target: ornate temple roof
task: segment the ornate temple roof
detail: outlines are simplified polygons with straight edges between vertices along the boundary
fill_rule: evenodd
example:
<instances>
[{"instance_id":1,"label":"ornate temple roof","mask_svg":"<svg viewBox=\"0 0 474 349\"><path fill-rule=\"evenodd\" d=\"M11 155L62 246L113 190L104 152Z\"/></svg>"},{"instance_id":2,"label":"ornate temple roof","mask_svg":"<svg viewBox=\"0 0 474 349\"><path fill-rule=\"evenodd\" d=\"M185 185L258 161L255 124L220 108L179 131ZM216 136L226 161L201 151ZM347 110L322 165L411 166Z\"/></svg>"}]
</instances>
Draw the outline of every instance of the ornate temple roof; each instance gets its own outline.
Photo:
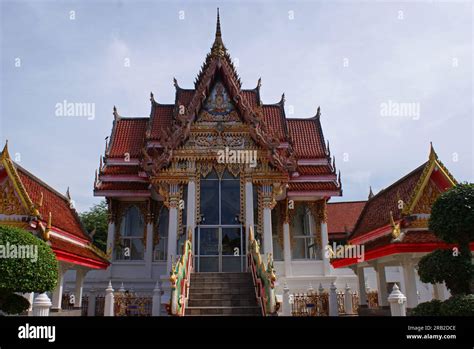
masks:
<instances>
[{"instance_id":1,"label":"ornate temple roof","mask_svg":"<svg viewBox=\"0 0 474 349\"><path fill-rule=\"evenodd\" d=\"M0 180L11 182L15 191L16 200L20 203L17 207L15 212L5 213L25 217L23 228L36 231L49 242L58 259L94 268L106 268L109 263L105 255L92 245L91 239L84 228L74 207L68 190L66 195L61 194L19 165L11 160L6 144L1 154L0 171ZM8 200L14 202L14 197Z\"/></svg>"},{"instance_id":2,"label":"ornate temple roof","mask_svg":"<svg viewBox=\"0 0 474 349\"><path fill-rule=\"evenodd\" d=\"M175 78L174 85L176 91L174 104L163 104L156 101L152 92L150 117L132 118L120 116L114 106L114 120L110 140L107 145L103 163L101 162L94 188L95 195L106 196L104 192L133 190L129 183L120 185L119 176L135 174L138 179L140 173L149 172L139 166L152 147L155 156L159 158L160 168L166 167L171 157L171 151L179 148L189 137L190 124L196 121L205 101L210 95L216 81L220 81L228 93L231 101L243 122L250 125L250 134L256 144L268 151L271 165L288 174L290 190L300 195L302 191L311 191L313 195L318 191L324 196L342 195L341 181L337 177L334 161L332 161L329 149L325 142L320 121L320 108L315 116L307 119L292 119L286 117L284 107L285 99L283 94L279 102L271 104L263 104L260 98L261 78L254 89L242 89L240 80L222 39L219 13L214 42L195 80L194 88L189 89L181 88ZM301 174L312 183L304 184L295 179ZM117 166L128 167L120 171ZM318 179L323 177L324 181L318 183ZM129 161L123 161L126 156ZM117 176L114 180L111 176Z\"/></svg>"}]
</instances>

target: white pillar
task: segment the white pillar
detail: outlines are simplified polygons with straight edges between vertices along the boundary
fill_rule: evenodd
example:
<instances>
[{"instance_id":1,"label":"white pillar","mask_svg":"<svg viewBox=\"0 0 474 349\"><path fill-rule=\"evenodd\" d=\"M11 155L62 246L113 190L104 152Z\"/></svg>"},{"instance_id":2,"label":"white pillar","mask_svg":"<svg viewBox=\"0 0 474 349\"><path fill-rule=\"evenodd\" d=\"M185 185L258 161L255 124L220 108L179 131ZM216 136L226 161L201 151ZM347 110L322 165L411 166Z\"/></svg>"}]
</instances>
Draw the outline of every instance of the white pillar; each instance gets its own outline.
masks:
<instances>
[{"instance_id":1,"label":"white pillar","mask_svg":"<svg viewBox=\"0 0 474 349\"><path fill-rule=\"evenodd\" d=\"M89 291L88 298L88 303L87 316L95 316L96 300L96 293L94 289L92 289Z\"/></svg>"},{"instance_id":2,"label":"white pillar","mask_svg":"<svg viewBox=\"0 0 474 349\"><path fill-rule=\"evenodd\" d=\"M378 299L378 303L379 307L388 306L388 302L387 300L388 296L387 291L387 286L386 279L385 266L380 264L376 264L374 268L376 272L377 278Z\"/></svg>"},{"instance_id":3,"label":"white pillar","mask_svg":"<svg viewBox=\"0 0 474 349\"><path fill-rule=\"evenodd\" d=\"M406 316L406 304L407 298L400 292L399 288L396 283L395 283L392 291L388 298L388 302L390 303L391 316Z\"/></svg>"},{"instance_id":4,"label":"white pillar","mask_svg":"<svg viewBox=\"0 0 474 349\"><path fill-rule=\"evenodd\" d=\"M49 298L46 293L42 293L37 296L33 303L33 316L49 316L49 312L52 304Z\"/></svg>"},{"instance_id":5,"label":"white pillar","mask_svg":"<svg viewBox=\"0 0 474 349\"><path fill-rule=\"evenodd\" d=\"M154 225L152 219L152 217L148 217L148 221L146 226L147 236L146 234L145 258L145 270L146 276L151 278L152 277L152 273L153 251L153 238L154 230L153 232Z\"/></svg>"},{"instance_id":6,"label":"white pillar","mask_svg":"<svg viewBox=\"0 0 474 349\"><path fill-rule=\"evenodd\" d=\"M403 274L404 278L405 291L405 295L407 298L407 306L410 310L418 305L418 300L417 287L416 276L414 266L410 261L405 261L402 265Z\"/></svg>"},{"instance_id":7,"label":"white pillar","mask_svg":"<svg viewBox=\"0 0 474 349\"><path fill-rule=\"evenodd\" d=\"M82 306L83 283L87 271L83 269L79 269L77 270L76 271L76 280L75 291L74 304L74 308L81 308Z\"/></svg>"},{"instance_id":8,"label":"white pillar","mask_svg":"<svg viewBox=\"0 0 474 349\"><path fill-rule=\"evenodd\" d=\"M321 237L322 247L321 245L322 251L323 267L324 275L328 275L331 274L331 270L330 261L328 257L325 252L325 247L329 244L328 235L327 222L322 221L320 224L321 224Z\"/></svg>"},{"instance_id":9,"label":"white pillar","mask_svg":"<svg viewBox=\"0 0 474 349\"><path fill-rule=\"evenodd\" d=\"M63 289L64 275L66 271L61 265L59 265L58 272L58 279L56 287L53 292L52 299L52 310L59 310L61 309L62 301Z\"/></svg>"},{"instance_id":10,"label":"white pillar","mask_svg":"<svg viewBox=\"0 0 474 349\"><path fill-rule=\"evenodd\" d=\"M444 283L435 283L437 284L433 284L434 299L437 299L443 301L448 299L449 297L447 291L447 289Z\"/></svg>"},{"instance_id":11,"label":"white pillar","mask_svg":"<svg viewBox=\"0 0 474 349\"><path fill-rule=\"evenodd\" d=\"M109 255L111 260L115 259L114 258L115 248L114 250L115 244L115 222L111 220L110 219L108 223L107 244L106 252L108 256ZM109 279L112 275L113 264L112 264L108 267L107 272Z\"/></svg>"},{"instance_id":12,"label":"white pillar","mask_svg":"<svg viewBox=\"0 0 474 349\"><path fill-rule=\"evenodd\" d=\"M110 280L108 286L105 291L106 293L105 297L104 312L104 316L114 316L114 290L112 287L111 281Z\"/></svg>"},{"instance_id":13,"label":"white pillar","mask_svg":"<svg viewBox=\"0 0 474 349\"><path fill-rule=\"evenodd\" d=\"M346 283L345 291L344 296L344 304L345 314L353 314L352 299L352 295L350 286Z\"/></svg>"},{"instance_id":14,"label":"white pillar","mask_svg":"<svg viewBox=\"0 0 474 349\"><path fill-rule=\"evenodd\" d=\"M194 180L189 180L187 188L187 198L186 219L186 223L187 225L186 236L190 228L192 232L193 249L194 247L194 239L196 216L196 185Z\"/></svg>"},{"instance_id":15,"label":"white pillar","mask_svg":"<svg viewBox=\"0 0 474 349\"><path fill-rule=\"evenodd\" d=\"M336 289L335 283L333 282L332 282L329 289L329 316L339 316L338 305Z\"/></svg>"},{"instance_id":16,"label":"white pillar","mask_svg":"<svg viewBox=\"0 0 474 349\"><path fill-rule=\"evenodd\" d=\"M367 306L367 297L365 279L364 267L357 267L356 272L358 278L359 296L359 306Z\"/></svg>"},{"instance_id":17,"label":"white pillar","mask_svg":"<svg viewBox=\"0 0 474 349\"><path fill-rule=\"evenodd\" d=\"M269 202L266 207L264 202L263 217L263 227L264 233L263 240L264 254L266 255L270 253L273 254L273 248L272 231L271 212L271 208Z\"/></svg>"},{"instance_id":18,"label":"white pillar","mask_svg":"<svg viewBox=\"0 0 474 349\"><path fill-rule=\"evenodd\" d=\"M161 296L163 292L161 286L162 282L161 281L157 281L155 285L155 287L153 291L152 308L152 316L160 316L161 314Z\"/></svg>"},{"instance_id":19,"label":"white pillar","mask_svg":"<svg viewBox=\"0 0 474 349\"><path fill-rule=\"evenodd\" d=\"M291 258L291 244L290 231L290 227L288 222L284 222L286 223L283 223L283 248L284 260L285 274L287 277L292 275Z\"/></svg>"},{"instance_id":20,"label":"white pillar","mask_svg":"<svg viewBox=\"0 0 474 349\"><path fill-rule=\"evenodd\" d=\"M289 289L287 284L285 281L283 291L282 315L285 316L291 316L291 309L290 300Z\"/></svg>"},{"instance_id":21,"label":"white pillar","mask_svg":"<svg viewBox=\"0 0 474 349\"><path fill-rule=\"evenodd\" d=\"M169 214L168 240L168 245L167 268L167 274L171 271L172 263L172 259L175 258L176 260L177 250L177 239L178 217L177 210L179 203L179 198L177 195L179 192L179 186L176 184L170 184Z\"/></svg>"},{"instance_id":22,"label":"white pillar","mask_svg":"<svg viewBox=\"0 0 474 349\"><path fill-rule=\"evenodd\" d=\"M246 252L249 252L248 251L249 243L248 245L249 230L251 226L254 226L254 218L253 195L253 185L251 181L252 180L249 180L245 182L245 207L246 237Z\"/></svg>"}]
</instances>

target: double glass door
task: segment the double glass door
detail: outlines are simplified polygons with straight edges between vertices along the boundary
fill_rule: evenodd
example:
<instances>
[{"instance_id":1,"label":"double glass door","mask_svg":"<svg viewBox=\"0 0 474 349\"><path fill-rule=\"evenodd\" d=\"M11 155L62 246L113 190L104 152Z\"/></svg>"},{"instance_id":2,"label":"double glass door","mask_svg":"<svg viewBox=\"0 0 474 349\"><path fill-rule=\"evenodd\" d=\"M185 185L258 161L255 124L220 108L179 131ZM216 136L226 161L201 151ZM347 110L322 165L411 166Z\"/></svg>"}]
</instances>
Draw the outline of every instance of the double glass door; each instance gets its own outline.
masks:
<instances>
[{"instance_id":1,"label":"double glass door","mask_svg":"<svg viewBox=\"0 0 474 349\"><path fill-rule=\"evenodd\" d=\"M196 260L195 265L196 270L200 272L240 272L244 270L245 256L245 239L242 238L242 225L232 225L212 226L200 225L197 229L197 238L195 241Z\"/></svg>"}]
</instances>

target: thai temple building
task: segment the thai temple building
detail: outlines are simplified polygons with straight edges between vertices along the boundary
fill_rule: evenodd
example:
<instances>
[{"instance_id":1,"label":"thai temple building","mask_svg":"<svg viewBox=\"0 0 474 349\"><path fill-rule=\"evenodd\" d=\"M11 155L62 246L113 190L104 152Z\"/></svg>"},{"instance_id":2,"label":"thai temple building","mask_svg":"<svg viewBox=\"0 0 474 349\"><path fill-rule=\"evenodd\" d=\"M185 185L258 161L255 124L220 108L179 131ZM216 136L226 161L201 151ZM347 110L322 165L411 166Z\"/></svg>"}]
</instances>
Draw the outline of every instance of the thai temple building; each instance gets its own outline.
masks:
<instances>
[{"instance_id":1,"label":"thai temple building","mask_svg":"<svg viewBox=\"0 0 474 349\"><path fill-rule=\"evenodd\" d=\"M275 269L277 295L281 295L284 283L292 290L306 290L310 285L327 287L333 281L342 288L346 283L357 286L356 277L350 269L333 269L323 250L328 243L327 203L330 198L342 195L341 177L338 173L321 125L321 112L319 106L314 116L305 118L287 118L284 110L285 98L267 105L260 99L261 79L253 89L244 89L223 41L218 16L214 41L192 88L183 88L174 79L175 99L171 104L160 103L152 93L150 117L124 117L114 106L112 131L94 183L94 195L106 198L109 209L109 225L107 251L113 262L108 270L88 275L89 286L104 288L110 279L116 284L133 285L134 290L152 290L157 280L163 280L163 288L169 287L168 279L172 265L181 254L189 231L192 235L195 272L230 273L246 271L249 231L253 229L264 258L271 258Z\"/></svg>"},{"instance_id":2,"label":"thai temple building","mask_svg":"<svg viewBox=\"0 0 474 349\"><path fill-rule=\"evenodd\" d=\"M74 307L80 309L82 300L84 280L88 272L92 270L105 270L110 264L106 255L92 244L92 238L82 225L68 190L64 196L16 163L11 159L8 149L8 143L6 143L0 155L0 225L13 226L23 228L49 244L55 254L59 264L57 288L52 292L52 311L59 311L62 307L64 279L67 272L73 284L75 299ZM31 305L33 300L33 294L29 294L28 298Z\"/></svg>"}]
</instances>

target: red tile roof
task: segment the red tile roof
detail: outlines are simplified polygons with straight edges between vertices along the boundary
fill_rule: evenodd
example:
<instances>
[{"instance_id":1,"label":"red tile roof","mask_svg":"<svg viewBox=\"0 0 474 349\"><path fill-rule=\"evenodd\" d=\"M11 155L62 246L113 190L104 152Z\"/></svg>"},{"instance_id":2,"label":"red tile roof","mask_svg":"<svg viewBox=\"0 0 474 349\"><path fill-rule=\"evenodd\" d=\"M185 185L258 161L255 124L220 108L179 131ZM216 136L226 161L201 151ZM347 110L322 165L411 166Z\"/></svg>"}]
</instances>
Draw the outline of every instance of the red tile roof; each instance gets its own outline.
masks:
<instances>
[{"instance_id":1,"label":"red tile roof","mask_svg":"<svg viewBox=\"0 0 474 349\"><path fill-rule=\"evenodd\" d=\"M307 119L287 119L289 135L293 142L294 150L298 158L322 158L326 157L326 151L319 118L311 118Z\"/></svg>"},{"instance_id":2,"label":"red tile roof","mask_svg":"<svg viewBox=\"0 0 474 349\"><path fill-rule=\"evenodd\" d=\"M391 210L395 221L401 218L401 211L398 206L398 201L401 200L406 203L408 202L426 164L425 163L385 189L376 194L375 196L368 200L350 237L351 239L360 236L373 230L384 226L390 224L390 212Z\"/></svg>"},{"instance_id":3,"label":"red tile roof","mask_svg":"<svg viewBox=\"0 0 474 349\"><path fill-rule=\"evenodd\" d=\"M153 107L153 111L150 122L151 122L151 139L157 139L161 134L161 129L166 128L171 126L172 122L173 116L174 105L163 105L155 104Z\"/></svg>"},{"instance_id":4,"label":"red tile roof","mask_svg":"<svg viewBox=\"0 0 474 349\"><path fill-rule=\"evenodd\" d=\"M108 165L103 169L102 174L105 175L127 175L129 174L134 175L138 174L141 170L140 166L134 166L126 165L122 166L118 165Z\"/></svg>"},{"instance_id":5,"label":"red tile roof","mask_svg":"<svg viewBox=\"0 0 474 349\"><path fill-rule=\"evenodd\" d=\"M286 127L284 114L281 105L265 105L262 107L263 115L263 119L267 127L269 132L276 137L281 141L287 141L287 136L285 130Z\"/></svg>"},{"instance_id":6,"label":"red tile roof","mask_svg":"<svg viewBox=\"0 0 474 349\"><path fill-rule=\"evenodd\" d=\"M131 158L135 158L141 156L141 151L144 145L145 134L147 125L149 118L119 118L115 123L112 133L108 156L112 158L123 158L127 152Z\"/></svg>"},{"instance_id":7,"label":"red tile roof","mask_svg":"<svg viewBox=\"0 0 474 349\"><path fill-rule=\"evenodd\" d=\"M242 90L242 94L252 108L254 108L259 104L258 97L256 90Z\"/></svg>"},{"instance_id":8,"label":"red tile roof","mask_svg":"<svg viewBox=\"0 0 474 349\"><path fill-rule=\"evenodd\" d=\"M362 210L366 203L366 201L355 201L351 202L342 202L328 203L327 208L327 213L328 233L330 234L351 232L353 229Z\"/></svg>"},{"instance_id":9,"label":"red tile roof","mask_svg":"<svg viewBox=\"0 0 474 349\"><path fill-rule=\"evenodd\" d=\"M176 106L183 105L186 107L188 106L191 101L192 97L194 96L195 90L193 89L183 89L179 88L177 91L176 100Z\"/></svg>"},{"instance_id":10,"label":"red tile roof","mask_svg":"<svg viewBox=\"0 0 474 349\"><path fill-rule=\"evenodd\" d=\"M86 233L75 210L71 208L68 199L64 196L56 191L20 166L16 164L16 168L20 178L31 200L37 205L41 199L41 193L43 193L43 204L38 209L44 221L48 221L49 213L50 211L52 215L52 225L71 234L84 239L90 240L90 237Z\"/></svg>"},{"instance_id":11,"label":"red tile roof","mask_svg":"<svg viewBox=\"0 0 474 349\"><path fill-rule=\"evenodd\" d=\"M334 182L295 182L291 183L290 181L288 191L338 191L340 190Z\"/></svg>"},{"instance_id":12,"label":"red tile roof","mask_svg":"<svg viewBox=\"0 0 474 349\"><path fill-rule=\"evenodd\" d=\"M101 182L96 189L101 191L104 190L119 190L136 191L143 190L147 191L150 184L146 183L124 182Z\"/></svg>"},{"instance_id":13,"label":"red tile roof","mask_svg":"<svg viewBox=\"0 0 474 349\"><path fill-rule=\"evenodd\" d=\"M329 174L333 174L333 172L329 166L327 165L319 165L317 166L300 166L297 168L297 172L301 175L314 175Z\"/></svg>"}]
</instances>

